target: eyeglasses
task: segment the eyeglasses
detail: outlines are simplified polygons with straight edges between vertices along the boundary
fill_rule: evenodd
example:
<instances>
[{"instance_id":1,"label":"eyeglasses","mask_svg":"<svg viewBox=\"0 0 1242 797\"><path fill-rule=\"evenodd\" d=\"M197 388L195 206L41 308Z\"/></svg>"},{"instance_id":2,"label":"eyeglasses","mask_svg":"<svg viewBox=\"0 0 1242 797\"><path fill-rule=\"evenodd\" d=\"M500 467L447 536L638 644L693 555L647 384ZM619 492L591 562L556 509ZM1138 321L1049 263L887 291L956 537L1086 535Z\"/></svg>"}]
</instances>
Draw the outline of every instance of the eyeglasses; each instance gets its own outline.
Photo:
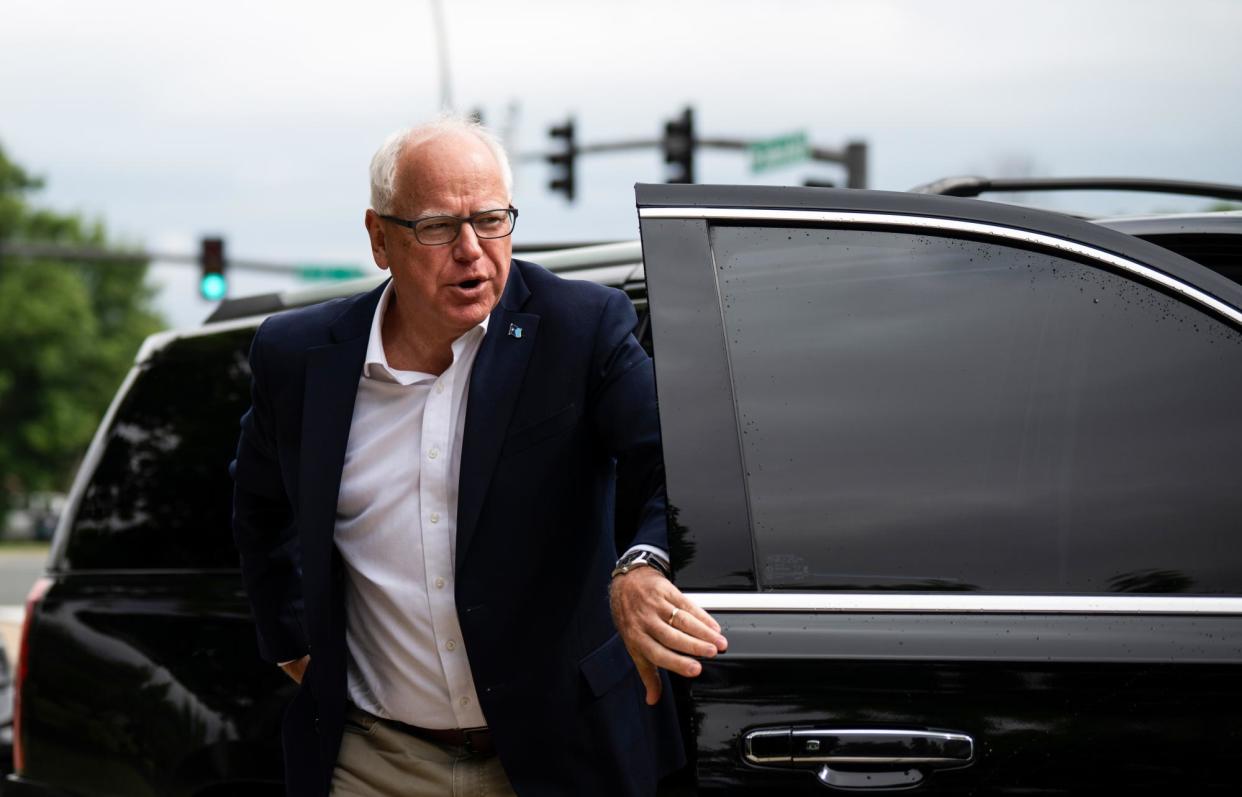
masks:
<instances>
[{"instance_id":1,"label":"eyeglasses","mask_svg":"<svg viewBox=\"0 0 1242 797\"><path fill-rule=\"evenodd\" d=\"M412 229L417 240L423 245L443 245L451 243L458 238L463 223L469 223L479 239L492 239L501 238L511 235L515 226L518 210L511 206L504 209L485 210L467 217L445 216L434 216L411 220L383 214L379 214L380 218L408 228Z\"/></svg>"}]
</instances>

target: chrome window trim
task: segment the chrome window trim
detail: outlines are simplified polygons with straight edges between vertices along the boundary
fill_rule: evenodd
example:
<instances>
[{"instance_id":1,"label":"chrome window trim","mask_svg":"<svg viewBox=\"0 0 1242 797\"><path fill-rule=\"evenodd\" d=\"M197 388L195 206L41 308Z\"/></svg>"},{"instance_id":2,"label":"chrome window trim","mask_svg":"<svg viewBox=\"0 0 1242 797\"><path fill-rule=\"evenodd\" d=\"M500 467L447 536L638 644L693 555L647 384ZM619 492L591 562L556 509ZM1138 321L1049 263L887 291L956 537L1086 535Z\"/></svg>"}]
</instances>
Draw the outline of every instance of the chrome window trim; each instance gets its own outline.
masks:
<instances>
[{"instance_id":1,"label":"chrome window trim","mask_svg":"<svg viewBox=\"0 0 1242 797\"><path fill-rule=\"evenodd\" d=\"M1007 239L1040 246L1096 260L1160 285L1212 310L1237 324L1242 325L1242 310L1233 307L1206 293L1171 276L1124 257L1071 240L1036 232L994 224L916 215L869 212L789 210L738 208L655 207L639 209L640 218L663 219L700 219L718 221L748 221L809 222L862 225L874 225L958 232Z\"/></svg>"},{"instance_id":2,"label":"chrome window trim","mask_svg":"<svg viewBox=\"0 0 1242 797\"><path fill-rule=\"evenodd\" d=\"M941 593L765 592L686 592L687 596L703 609L712 612L737 613L934 613L1063 614L1188 615L1242 615L1242 597L1126 595L1034 595Z\"/></svg>"}]
</instances>

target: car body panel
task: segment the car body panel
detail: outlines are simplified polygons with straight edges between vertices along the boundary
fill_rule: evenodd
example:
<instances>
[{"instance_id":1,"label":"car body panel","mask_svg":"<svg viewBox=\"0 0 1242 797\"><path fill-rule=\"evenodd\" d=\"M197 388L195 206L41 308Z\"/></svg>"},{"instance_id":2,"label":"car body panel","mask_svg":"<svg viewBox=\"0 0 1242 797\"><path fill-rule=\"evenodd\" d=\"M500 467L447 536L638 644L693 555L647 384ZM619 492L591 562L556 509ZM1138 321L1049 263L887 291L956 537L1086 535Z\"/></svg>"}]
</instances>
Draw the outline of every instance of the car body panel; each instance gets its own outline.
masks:
<instances>
[{"instance_id":1,"label":"car body panel","mask_svg":"<svg viewBox=\"0 0 1242 797\"><path fill-rule=\"evenodd\" d=\"M32 783L50 783L74 793L130 795L191 795L228 784L247 783L255 793L283 794L279 733L282 711L295 690L283 673L259 663L252 621L238 573L100 573L62 576L46 593L31 624L29 669L23 697L26 767L22 778Z\"/></svg>"}]
</instances>

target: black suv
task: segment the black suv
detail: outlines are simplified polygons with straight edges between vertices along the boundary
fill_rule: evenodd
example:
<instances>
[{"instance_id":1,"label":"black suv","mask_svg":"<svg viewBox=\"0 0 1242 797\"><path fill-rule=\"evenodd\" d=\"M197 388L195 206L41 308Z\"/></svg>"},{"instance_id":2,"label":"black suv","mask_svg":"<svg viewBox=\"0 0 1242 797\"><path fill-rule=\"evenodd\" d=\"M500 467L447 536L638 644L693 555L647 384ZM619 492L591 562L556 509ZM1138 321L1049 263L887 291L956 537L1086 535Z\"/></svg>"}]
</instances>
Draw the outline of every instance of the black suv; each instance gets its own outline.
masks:
<instances>
[{"instance_id":1,"label":"black suv","mask_svg":"<svg viewBox=\"0 0 1242 797\"><path fill-rule=\"evenodd\" d=\"M950 794L1152 791L1232 794L1242 734L1242 375L1242 213L1097 222L972 199L869 191L691 186L638 186L642 242L536 257L561 272L624 287L642 312L638 334L655 352L677 583L725 624L731 649L678 688L691 764L669 791L771 794L907 788ZM32 596L22 652L17 767L5 795L245 795L281 793L280 716L293 684L258 657L229 530L231 486L225 469L248 398L247 348L261 315L374 283L229 302L200 330L156 336L144 348L86 458L55 540L48 575Z\"/></svg>"}]
</instances>

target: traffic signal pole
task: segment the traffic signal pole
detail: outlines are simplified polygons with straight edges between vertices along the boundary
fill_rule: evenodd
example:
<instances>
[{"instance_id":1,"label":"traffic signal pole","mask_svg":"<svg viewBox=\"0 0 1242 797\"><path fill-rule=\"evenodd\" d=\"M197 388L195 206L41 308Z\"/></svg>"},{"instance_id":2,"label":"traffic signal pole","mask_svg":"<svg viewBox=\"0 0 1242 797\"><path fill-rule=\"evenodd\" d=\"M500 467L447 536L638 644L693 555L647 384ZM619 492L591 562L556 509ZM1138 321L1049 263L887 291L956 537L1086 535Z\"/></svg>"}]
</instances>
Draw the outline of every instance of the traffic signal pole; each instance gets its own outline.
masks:
<instances>
[{"instance_id":1,"label":"traffic signal pole","mask_svg":"<svg viewBox=\"0 0 1242 797\"><path fill-rule=\"evenodd\" d=\"M842 149L812 146L808 158L813 161L837 163L845 167L847 172L847 188L867 188L867 168L868 148L865 141L851 141ZM697 139L696 143L699 147L723 150L748 151L754 142L746 139L712 137Z\"/></svg>"}]
</instances>

